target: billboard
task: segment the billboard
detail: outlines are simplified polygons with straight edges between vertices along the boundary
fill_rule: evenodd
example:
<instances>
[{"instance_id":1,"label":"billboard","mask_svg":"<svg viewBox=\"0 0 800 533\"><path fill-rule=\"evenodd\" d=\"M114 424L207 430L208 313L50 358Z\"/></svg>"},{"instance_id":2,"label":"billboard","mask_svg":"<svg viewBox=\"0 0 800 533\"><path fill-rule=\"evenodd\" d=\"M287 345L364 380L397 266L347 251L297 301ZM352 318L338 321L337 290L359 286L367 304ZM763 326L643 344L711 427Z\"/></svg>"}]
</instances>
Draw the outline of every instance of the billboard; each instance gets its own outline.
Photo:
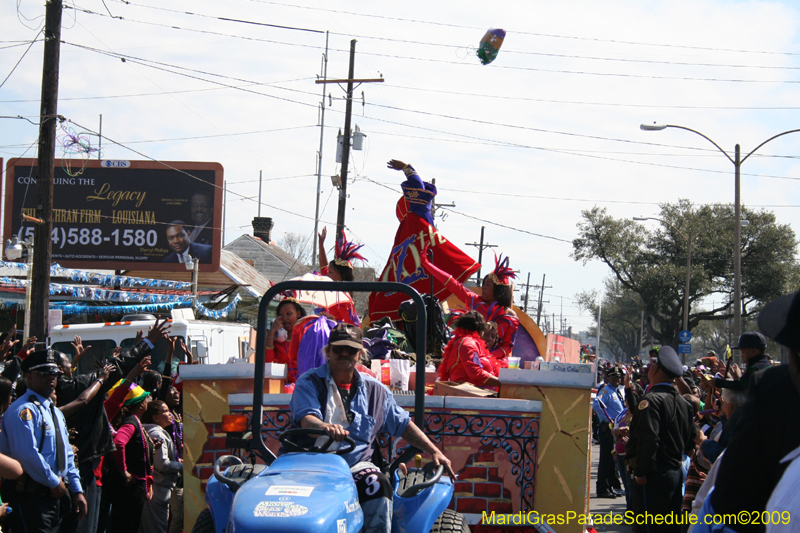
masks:
<instances>
[{"instance_id":1,"label":"billboard","mask_svg":"<svg viewBox=\"0 0 800 533\"><path fill-rule=\"evenodd\" d=\"M80 175L75 172L84 161L55 159L53 203L52 261L68 268L119 270L185 271L188 256L199 259L199 271L210 272L219 270L221 242L223 167L220 163L90 160ZM38 217L35 207L37 176L36 159L16 159L7 161L4 240L14 235L22 239L33 236L33 223L22 220L21 214Z\"/></svg>"}]
</instances>

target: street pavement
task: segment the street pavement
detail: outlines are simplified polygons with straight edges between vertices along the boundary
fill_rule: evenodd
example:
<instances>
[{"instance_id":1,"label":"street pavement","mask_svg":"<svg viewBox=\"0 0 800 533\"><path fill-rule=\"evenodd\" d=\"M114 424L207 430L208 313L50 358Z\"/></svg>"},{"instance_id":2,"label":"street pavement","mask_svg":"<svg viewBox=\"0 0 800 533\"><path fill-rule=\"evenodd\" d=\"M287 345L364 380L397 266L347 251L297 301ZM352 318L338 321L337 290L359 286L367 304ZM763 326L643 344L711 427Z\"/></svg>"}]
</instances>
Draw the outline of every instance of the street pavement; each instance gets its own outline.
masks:
<instances>
[{"instance_id":1,"label":"street pavement","mask_svg":"<svg viewBox=\"0 0 800 533\"><path fill-rule=\"evenodd\" d=\"M604 499L596 498L596 476L599 453L599 445L592 445L591 460L590 501L590 510L591 514L601 513L604 515L610 513L623 515L626 510L626 505L624 496L613 499ZM602 524L596 522L594 526L598 533L631 533L632 527L624 525Z\"/></svg>"}]
</instances>

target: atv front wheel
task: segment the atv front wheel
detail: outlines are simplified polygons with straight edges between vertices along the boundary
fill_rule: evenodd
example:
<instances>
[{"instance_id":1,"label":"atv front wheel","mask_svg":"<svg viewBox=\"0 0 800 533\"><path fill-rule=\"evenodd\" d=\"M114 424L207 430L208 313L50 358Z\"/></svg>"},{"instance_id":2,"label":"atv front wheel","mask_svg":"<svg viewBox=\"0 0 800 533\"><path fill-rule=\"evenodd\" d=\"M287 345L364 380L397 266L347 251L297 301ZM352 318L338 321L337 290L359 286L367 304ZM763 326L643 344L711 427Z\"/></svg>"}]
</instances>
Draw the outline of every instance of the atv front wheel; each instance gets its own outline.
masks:
<instances>
[{"instance_id":1,"label":"atv front wheel","mask_svg":"<svg viewBox=\"0 0 800 533\"><path fill-rule=\"evenodd\" d=\"M213 533L215 532L213 520L210 510L206 507L199 515L190 533Z\"/></svg>"},{"instance_id":2,"label":"atv front wheel","mask_svg":"<svg viewBox=\"0 0 800 533\"><path fill-rule=\"evenodd\" d=\"M461 514L447 508L437 519L430 531L430 533L470 533L469 527L464 516Z\"/></svg>"}]
</instances>

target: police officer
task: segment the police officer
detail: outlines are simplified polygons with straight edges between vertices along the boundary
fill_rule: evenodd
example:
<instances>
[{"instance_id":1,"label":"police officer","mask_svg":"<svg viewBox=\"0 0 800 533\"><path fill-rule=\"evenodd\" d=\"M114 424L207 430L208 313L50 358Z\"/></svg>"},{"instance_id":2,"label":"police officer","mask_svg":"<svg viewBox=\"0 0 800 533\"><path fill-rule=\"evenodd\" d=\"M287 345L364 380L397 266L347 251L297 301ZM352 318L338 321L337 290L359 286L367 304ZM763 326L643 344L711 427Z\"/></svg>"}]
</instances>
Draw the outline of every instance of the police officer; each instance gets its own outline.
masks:
<instances>
[{"instance_id":1,"label":"police officer","mask_svg":"<svg viewBox=\"0 0 800 533\"><path fill-rule=\"evenodd\" d=\"M605 385L599 391L593 404L593 409L599 418L598 438L600 447L597 471L596 494L598 498L614 498L624 495L615 471L615 462L612 452L614 444L614 440L611 429L616 418L625 408L623 396L619 389L621 374L619 367L612 367L606 371Z\"/></svg>"},{"instance_id":2,"label":"police officer","mask_svg":"<svg viewBox=\"0 0 800 533\"><path fill-rule=\"evenodd\" d=\"M670 524L650 524L638 527L638 531L653 533L660 531L680 531L683 518L680 514L682 499L682 477L681 464L683 453L689 454L695 447L694 441L699 431L693 421L692 406L681 396L673 385L674 379L682 375L682 364L676 352L670 346L663 346L656 357L652 357L648 371L649 388L638 405L638 419L635 429L636 436L635 489L634 507L637 514L661 515L665 517L671 514Z\"/></svg>"},{"instance_id":3,"label":"police officer","mask_svg":"<svg viewBox=\"0 0 800 533\"><path fill-rule=\"evenodd\" d=\"M9 516L9 522L12 532L58 532L62 516L76 511L79 520L83 519L87 508L72 450L69 444L67 428L64 416L55 406L50 398L55 389L58 375L60 371L55 354L52 350L38 350L29 355L22 363L21 369L26 378L28 390L12 404L3 418L0 436L0 452L13 458L21 463L24 473L17 481L3 481L3 500L8 502L13 511Z\"/></svg>"}]
</instances>

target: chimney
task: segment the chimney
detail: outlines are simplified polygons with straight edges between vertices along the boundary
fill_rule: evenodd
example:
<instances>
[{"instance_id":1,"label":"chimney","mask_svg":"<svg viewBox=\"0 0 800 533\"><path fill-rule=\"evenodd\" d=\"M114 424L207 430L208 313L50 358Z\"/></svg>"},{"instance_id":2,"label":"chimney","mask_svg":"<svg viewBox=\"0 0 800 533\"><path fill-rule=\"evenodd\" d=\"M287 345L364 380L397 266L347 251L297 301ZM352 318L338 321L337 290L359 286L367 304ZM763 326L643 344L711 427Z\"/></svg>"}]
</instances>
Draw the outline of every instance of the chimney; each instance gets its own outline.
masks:
<instances>
[{"instance_id":1,"label":"chimney","mask_svg":"<svg viewBox=\"0 0 800 533\"><path fill-rule=\"evenodd\" d=\"M253 235L268 244L271 242L271 233L274 223L270 217L257 217L252 220L253 230Z\"/></svg>"}]
</instances>

